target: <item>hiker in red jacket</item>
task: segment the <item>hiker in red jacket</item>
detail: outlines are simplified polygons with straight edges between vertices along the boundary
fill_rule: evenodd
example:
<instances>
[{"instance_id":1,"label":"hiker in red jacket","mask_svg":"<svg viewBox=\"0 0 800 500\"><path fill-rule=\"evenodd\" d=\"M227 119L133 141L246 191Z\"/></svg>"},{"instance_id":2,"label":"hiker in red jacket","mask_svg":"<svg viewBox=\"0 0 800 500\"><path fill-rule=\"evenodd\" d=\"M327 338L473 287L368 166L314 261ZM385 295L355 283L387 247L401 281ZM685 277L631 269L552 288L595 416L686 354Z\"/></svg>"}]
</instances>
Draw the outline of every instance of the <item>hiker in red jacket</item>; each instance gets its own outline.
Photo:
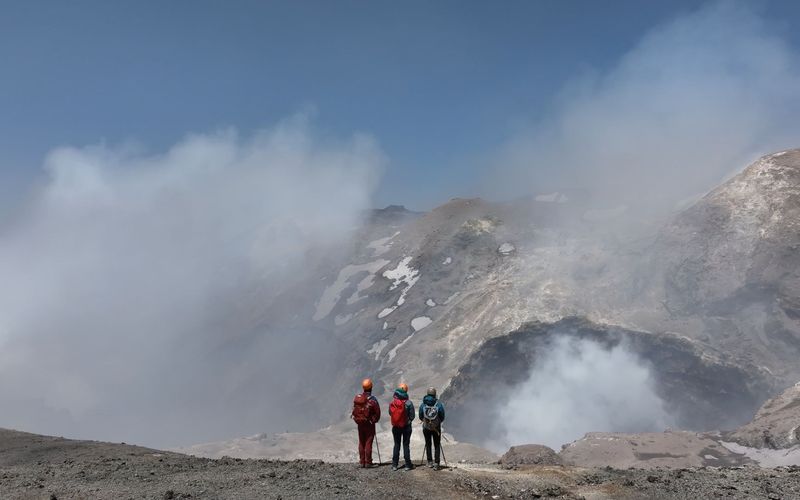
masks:
<instances>
[{"instance_id":1,"label":"hiker in red jacket","mask_svg":"<svg viewBox=\"0 0 800 500\"><path fill-rule=\"evenodd\" d=\"M405 383L401 383L394 393L389 409L391 419L394 442L392 461L392 470L396 472L399 468L399 458L401 443L403 447L405 465L404 470L409 471L413 469L410 453L410 439L412 432L412 425L415 415L413 403L409 400L408 393L408 387Z\"/></svg>"},{"instance_id":2,"label":"hiker in red jacket","mask_svg":"<svg viewBox=\"0 0 800 500\"><path fill-rule=\"evenodd\" d=\"M372 454L372 446L375 435L375 425L380 419L381 413L379 404L377 400L371 393L373 386L371 379L367 378L362 381L362 386L363 392L355 396L353 403L353 408L351 416L357 425L359 442L358 444L360 467L365 468L373 467Z\"/></svg>"}]
</instances>

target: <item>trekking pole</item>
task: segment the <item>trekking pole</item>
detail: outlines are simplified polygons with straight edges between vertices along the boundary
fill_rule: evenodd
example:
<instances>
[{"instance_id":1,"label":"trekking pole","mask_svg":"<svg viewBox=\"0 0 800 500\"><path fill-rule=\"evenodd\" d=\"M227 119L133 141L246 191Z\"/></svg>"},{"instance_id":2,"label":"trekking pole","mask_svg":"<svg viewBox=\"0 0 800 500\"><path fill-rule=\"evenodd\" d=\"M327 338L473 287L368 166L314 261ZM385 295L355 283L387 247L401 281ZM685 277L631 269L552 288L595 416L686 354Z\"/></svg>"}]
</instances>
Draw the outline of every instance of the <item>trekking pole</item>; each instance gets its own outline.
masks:
<instances>
[{"instance_id":1,"label":"trekking pole","mask_svg":"<svg viewBox=\"0 0 800 500\"><path fill-rule=\"evenodd\" d=\"M382 461L380 452L377 433L376 432L375 439L375 443L379 461L379 464L377 465L381 466L382 465Z\"/></svg>"},{"instance_id":2,"label":"trekking pole","mask_svg":"<svg viewBox=\"0 0 800 500\"><path fill-rule=\"evenodd\" d=\"M444 447L441 443L441 440L443 436L443 432L440 428L439 434L440 440L440 451L444 460L445 466L449 468L449 465L447 461L446 456L444 452Z\"/></svg>"}]
</instances>

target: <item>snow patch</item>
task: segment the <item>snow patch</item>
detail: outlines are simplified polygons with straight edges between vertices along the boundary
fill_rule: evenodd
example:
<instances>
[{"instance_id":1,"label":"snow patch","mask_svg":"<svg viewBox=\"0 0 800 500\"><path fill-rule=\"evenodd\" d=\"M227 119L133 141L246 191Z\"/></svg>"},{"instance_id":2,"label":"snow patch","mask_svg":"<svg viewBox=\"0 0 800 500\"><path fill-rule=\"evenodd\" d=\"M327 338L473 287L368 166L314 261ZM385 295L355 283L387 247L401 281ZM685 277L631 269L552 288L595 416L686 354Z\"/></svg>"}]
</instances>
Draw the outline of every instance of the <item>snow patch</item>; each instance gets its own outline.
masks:
<instances>
[{"instance_id":1,"label":"snow patch","mask_svg":"<svg viewBox=\"0 0 800 500\"><path fill-rule=\"evenodd\" d=\"M369 263L357 265L349 265L340 270L336 281L330 285L324 290L322 295L317 304L316 310L313 316L313 321L318 321L328 316L339 302L341 294L348 285L351 277L358 273L366 271L372 275L387 265L391 261L380 259Z\"/></svg>"},{"instance_id":2,"label":"snow patch","mask_svg":"<svg viewBox=\"0 0 800 500\"><path fill-rule=\"evenodd\" d=\"M383 275L386 279L395 280L389 290L395 290L400 284L405 283L410 287L419 279L418 270L408 266L413 257L404 257L398 264L396 268L385 271Z\"/></svg>"},{"instance_id":3,"label":"snow patch","mask_svg":"<svg viewBox=\"0 0 800 500\"><path fill-rule=\"evenodd\" d=\"M442 263L444 265L448 265L452 263L452 259L451 257L447 257Z\"/></svg>"},{"instance_id":4,"label":"snow patch","mask_svg":"<svg viewBox=\"0 0 800 500\"><path fill-rule=\"evenodd\" d=\"M384 254L389 251L392 245L391 240L401 233L399 231L388 237L378 239L370 242L366 247L373 250L373 256L376 257Z\"/></svg>"},{"instance_id":5,"label":"snow patch","mask_svg":"<svg viewBox=\"0 0 800 500\"><path fill-rule=\"evenodd\" d=\"M383 309L378 315L379 320L384 318L393 312L397 309L397 306L391 306L393 307Z\"/></svg>"},{"instance_id":6,"label":"snow patch","mask_svg":"<svg viewBox=\"0 0 800 500\"><path fill-rule=\"evenodd\" d=\"M512 253L516 250L514 245L513 245L509 243L504 243L498 248L498 252L503 255L508 255Z\"/></svg>"},{"instance_id":7,"label":"snow patch","mask_svg":"<svg viewBox=\"0 0 800 500\"><path fill-rule=\"evenodd\" d=\"M374 343L371 349L367 350L367 354L373 354L376 361L379 359L381 353L388 343L388 340L383 340Z\"/></svg>"},{"instance_id":8,"label":"snow patch","mask_svg":"<svg viewBox=\"0 0 800 500\"><path fill-rule=\"evenodd\" d=\"M394 311L398 307L404 304L408 292L420 278L419 271L408 265L413 257L404 257L398 264L396 268L388 270L383 273L383 277L394 281L389 290L396 290L401 284L405 284L397 301L395 306L385 309L379 313L378 318L383 318Z\"/></svg>"},{"instance_id":9,"label":"snow patch","mask_svg":"<svg viewBox=\"0 0 800 500\"><path fill-rule=\"evenodd\" d=\"M796 465L800 465L800 446L795 446L791 448L785 449L752 448L740 445L736 443L720 441L723 446L734 453L741 454L755 461L762 467L772 467Z\"/></svg>"},{"instance_id":10,"label":"snow patch","mask_svg":"<svg viewBox=\"0 0 800 500\"><path fill-rule=\"evenodd\" d=\"M423 329L428 326L432 323L432 318L425 316L417 317L411 320L411 325L415 332Z\"/></svg>"},{"instance_id":11,"label":"snow patch","mask_svg":"<svg viewBox=\"0 0 800 500\"><path fill-rule=\"evenodd\" d=\"M437 305L435 301L429 298L429 299L426 300L426 305L430 307L434 307Z\"/></svg>"},{"instance_id":12,"label":"snow patch","mask_svg":"<svg viewBox=\"0 0 800 500\"><path fill-rule=\"evenodd\" d=\"M397 353L400 348L404 345L413 337L415 333L412 333L397 345L388 352L388 362L390 362L395 358Z\"/></svg>"},{"instance_id":13,"label":"snow patch","mask_svg":"<svg viewBox=\"0 0 800 500\"><path fill-rule=\"evenodd\" d=\"M388 322L385 321L383 324L383 325L382 329L385 330L388 328Z\"/></svg>"}]
</instances>

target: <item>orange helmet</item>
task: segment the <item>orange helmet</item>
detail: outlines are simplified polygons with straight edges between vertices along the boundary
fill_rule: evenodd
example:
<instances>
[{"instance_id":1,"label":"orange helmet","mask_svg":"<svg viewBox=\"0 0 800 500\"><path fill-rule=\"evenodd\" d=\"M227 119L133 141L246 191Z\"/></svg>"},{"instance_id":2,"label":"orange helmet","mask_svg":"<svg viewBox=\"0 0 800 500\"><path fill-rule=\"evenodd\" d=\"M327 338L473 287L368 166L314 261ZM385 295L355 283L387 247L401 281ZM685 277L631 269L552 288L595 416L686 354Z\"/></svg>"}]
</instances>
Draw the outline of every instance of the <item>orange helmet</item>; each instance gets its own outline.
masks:
<instances>
[{"instance_id":1,"label":"orange helmet","mask_svg":"<svg viewBox=\"0 0 800 500\"><path fill-rule=\"evenodd\" d=\"M371 391L373 387L373 383L371 379L369 378L365 378L362 382L362 387L364 391Z\"/></svg>"},{"instance_id":2,"label":"orange helmet","mask_svg":"<svg viewBox=\"0 0 800 500\"><path fill-rule=\"evenodd\" d=\"M404 392L408 392L409 389L407 384L405 383L400 383L398 387L398 388L403 390Z\"/></svg>"}]
</instances>

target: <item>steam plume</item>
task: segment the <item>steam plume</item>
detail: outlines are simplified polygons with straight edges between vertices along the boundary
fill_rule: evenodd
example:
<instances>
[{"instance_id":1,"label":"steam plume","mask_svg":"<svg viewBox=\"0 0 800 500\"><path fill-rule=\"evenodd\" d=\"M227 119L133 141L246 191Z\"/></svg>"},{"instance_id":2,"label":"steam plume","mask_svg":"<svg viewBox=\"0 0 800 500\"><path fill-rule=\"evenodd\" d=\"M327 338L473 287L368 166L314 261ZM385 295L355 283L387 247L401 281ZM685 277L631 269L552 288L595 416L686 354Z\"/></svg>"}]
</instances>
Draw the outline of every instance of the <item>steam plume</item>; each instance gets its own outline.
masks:
<instances>
[{"instance_id":1,"label":"steam plume","mask_svg":"<svg viewBox=\"0 0 800 500\"><path fill-rule=\"evenodd\" d=\"M704 192L760 154L794 146L800 130L796 117L800 108L800 60L780 36L780 28L766 22L750 5L738 2L716 2L652 30L608 72L586 74L567 85L545 120L519 131L503 149L496 161L498 168L492 174L503 195L521 190L539 192L566 187L586 188L612 206L644 203L670 208L678 201Z\"/></svg>"},{"instance_id":2,"label":"steam plume","mask_svg":"<svg viewBox=\"0 0 800 500\"><path fill-rule=\"evenodd\" d=\"M346 141L324 140L313 133L306 115L299 115L242 139L234 130L191 135L161 154L146 154L128 147L64 147L51 152L46 161L47 182L25 211L0 233L0 397L5 402L0 426L73 436L167 445L287 427L303 418L283 418L278 379L291 380L296 366L307 363L307 380L314 380L316 367L324 366L325 342L309 343L310 332L228 331L231 314L247 314L230 306L245 296L245 283L259 280L267 294L279 292L284 284L302 275L308 249L334 246L345 239L367 206L384 157L370 137L357 135ZM291 352L293 364L284 362Z\"/></svg>"},{"instance_id":3,"label":"steam plume","mask_svg":"<svg viewBox=\"0 0 800 500\"><path fill-rule=\"evenodd\" d=\"M499 410L499 422L505 427L505 438L498 451L513 445L530 443L545 444L555 449L583 436L587 432L616 431L625 432L662 431L673 423L665 408L663 402L655 392L650 369L622 345L607 350L596 342L556 336L550 349L544 352L534 366L527 381L516 388L508 404Z\"/></svg>"}]
</instances>

